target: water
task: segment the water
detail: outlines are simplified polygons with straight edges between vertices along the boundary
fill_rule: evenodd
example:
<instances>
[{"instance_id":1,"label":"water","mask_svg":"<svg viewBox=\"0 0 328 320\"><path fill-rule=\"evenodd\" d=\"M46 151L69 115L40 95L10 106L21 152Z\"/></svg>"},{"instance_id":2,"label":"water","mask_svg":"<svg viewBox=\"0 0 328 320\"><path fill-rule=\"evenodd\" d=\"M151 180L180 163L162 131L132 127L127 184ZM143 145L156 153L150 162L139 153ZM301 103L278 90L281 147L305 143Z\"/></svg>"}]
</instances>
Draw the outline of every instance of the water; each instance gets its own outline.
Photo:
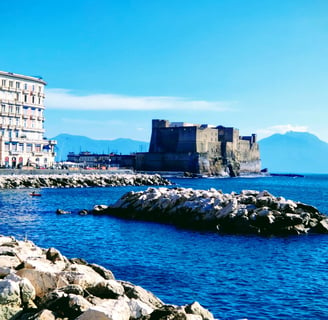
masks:
<instances>
[{"instance_id":1,"label":"water","mask_svg":"<svg viewBox=\"0 0 328 320\"><path fill-rule=\"evenodd\" d=\"M83 208L91 209L94 204L110 204L131 189L137 190L146 189L142 187L116 187L112 188L66 189L41 189L42 197L29 197L30 190L2 190L0 194L0 234L13 235L22 240L25 235L39 246L46 247L54 246L68 257L81 257L89 261L103 265L114 272L116 278L126 280L142 286L160 297L164 302L183 305L196 300L211 311L219 319L328 319L328 254L328 235L319 235L287 237L269 237L221 235L215 233L190 231L176 228L172 226L146 222L127 221L112 217L91 216L80 216L76 213ZM238 191L244 189L267 190L275 195L307 203L318 207L321 212L328 213L328 175L310 175L303 178L275 177L271 178L199 179L174 179L176 185L198 189L218 188L225 192ZM56 208L74 211L71 215L55 215Z\"/></svg>"}]
</instances>

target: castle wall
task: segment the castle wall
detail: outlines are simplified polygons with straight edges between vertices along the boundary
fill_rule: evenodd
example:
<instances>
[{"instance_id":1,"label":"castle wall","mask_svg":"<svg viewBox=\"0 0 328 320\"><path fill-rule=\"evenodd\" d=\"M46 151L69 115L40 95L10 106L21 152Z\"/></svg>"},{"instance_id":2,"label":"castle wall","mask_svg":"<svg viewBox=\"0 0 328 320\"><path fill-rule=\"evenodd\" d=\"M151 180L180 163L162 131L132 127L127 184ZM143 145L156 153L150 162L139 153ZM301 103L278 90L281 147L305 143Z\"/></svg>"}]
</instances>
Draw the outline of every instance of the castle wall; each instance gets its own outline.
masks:
<instances>
[{"instance_id":1,"label":"castle wall","mask_svg":"<svg viewBox=\"0 0 328 320\"><path fill-rule=\"evenodd\" d=\"M259 148L256 142L256 135L240 137L238 129L232 127L228 128L221 126L216 127L205 125L193 125L182 123L171 123L166 120L153 120L152 134L150 147L148 153L137 154L137 170L166 171L187 171L195 173L212 174L221 174L228 171L232 176L238 175L242 172L260 172L261 166Z\"/></svg>"}]
</instances>

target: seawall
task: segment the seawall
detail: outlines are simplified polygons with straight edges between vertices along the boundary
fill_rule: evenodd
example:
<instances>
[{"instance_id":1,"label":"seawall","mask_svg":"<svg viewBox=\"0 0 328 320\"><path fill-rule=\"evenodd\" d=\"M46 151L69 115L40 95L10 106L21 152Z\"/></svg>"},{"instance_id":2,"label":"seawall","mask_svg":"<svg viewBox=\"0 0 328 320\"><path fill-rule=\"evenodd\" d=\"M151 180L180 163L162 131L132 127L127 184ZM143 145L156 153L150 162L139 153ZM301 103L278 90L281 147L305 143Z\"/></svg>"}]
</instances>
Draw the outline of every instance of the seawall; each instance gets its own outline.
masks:
<instances>
[{"instance_id":1,"label":"seawall","mask_svg":"<svg viewBox=\"0 0 328 320\"><path fill-rule=\"evenodd\" d=\"M31 188L42 188L46 187L49 188L53 187L58 188L68 188L91 187L125 186L159 185L168 185L171 183L166 179L157 174L152 175L146 174L121 174L87 173L80 174L74 173L68 174L35 174L31 175L27 174L11 175L0 175L0 189Z\"/></svg>"}]
</instances>

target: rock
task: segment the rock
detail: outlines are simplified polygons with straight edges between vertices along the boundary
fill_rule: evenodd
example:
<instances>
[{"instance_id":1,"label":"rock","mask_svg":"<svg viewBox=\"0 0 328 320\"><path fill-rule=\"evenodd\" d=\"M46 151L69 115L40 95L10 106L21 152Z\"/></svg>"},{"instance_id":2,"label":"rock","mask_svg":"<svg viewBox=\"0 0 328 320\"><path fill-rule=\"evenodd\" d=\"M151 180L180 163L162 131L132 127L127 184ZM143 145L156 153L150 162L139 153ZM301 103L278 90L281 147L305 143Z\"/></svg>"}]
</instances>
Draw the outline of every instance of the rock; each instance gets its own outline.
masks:
<instances>
[{"instance_id":1,"label":"rock","mask_svg":"<svg viewBox=\"0 0 328 320\"><path fill-rule=\"evenodd\" d=\"M102 277L95 271L90 267L86 265L73 264L69 266L59 274L67 281L67 284L75 284L80 285L83 289L87 289L87 288L96 286L98 282L99 283L105 279Z\"/></svg>"},{"instance_id":2,"label":"rock","mask_svg":"<svg viewBox=\"0 0 328 320\"><path fill-rule=\"evenodd\" d=\"M34 315L32 319L35 320L56 320L56 316L55 315L52 311L45 309L41 311Z\"/></svg>"},{"instance_id":3,"label":"rock","mask_svg":"<svg viewBox=\"0 0 328 320\"><path fill-rule=\"evenodd\" d=\"M36 292L35 289L31 283L27 278L23 278L19 283L20 290L21 294L22 303L24 304L28 304L31 300L34 300L36 296Z\"/></svg>"},{"instance_id":4,"label":"rock","mask_svg":"<svg viewBox=\"0 0 328 320\"><path fill-rule=\"evenodd\" d=\"M134 319L138 319L144 316L146 316L150 314L154 311L154 309L145 303L139 300L135 299L131 299L126 303L128 303L130 310L131 318Z\"/></svg>"},{"instance_id":5,"label":"rock","mask_svg":"<svg viewBox=\"0 0 328 320\"><path fill-rule=\"evenodd\" d=\"M53 262L58 261L68 261L66 260L65 260L63 256L61 255L59 251L54 248L49 248L46 253L46 258L51 261Z\"/></svg>"},{"instance_id":6,"label":"rock","mask_svg":"<svg viewBox=\"0 0 328 320\"><path fill-rule=\"evenodd\" d=\"M180 309L174 306L166 305L153 311L150 315L142 317L141 319L144 320L187 320L187 315L184 311L183 309Z\"/></svg>"},{"instance_id":7,"label":"rock","mask_svg":"<svg viewBox=\"0 0 328 320\"><path fill-rule=\"evenodd\" d=\"M102 214L108 214L126 218L170 223L181 227L205 229L222 232L247 234L251 233L263 235L278 234L300 234L312 232L327 233L328 229L325 222L318 222L328 218L318 212L316 208L305 204L297 203L291 200L287 200L282 197L276 197L266 191L259 192L252 190L243 191L239 194L235 193L225 194L214 189L207 190L196 190L180 188L163 188L149 188L145 191L129 192L124 195L115 203L101 211Z\"/></svg>"},{"instance_id":8,"label":"rock","mask_svg":"<svg viewBox=\"0 0 328 320\"><path fill-rule=\"evenodd\" d=\"M104 301L101 305L91 307L79 316L76 320L130 320L130 309L127 303L123 298L118 300L108 300Z\"/></svg>"},{"instance_id":9,"label":"rock","mask_svg":"<svg viewBox=\"0 0 328 320\"><path fill-rule=\"evenodd\" d=\"M154 309L161 308L164 304L161 300L150 292L139 286L136 286L128 282L122 281L120 281L120 282L124 288L125 294L125 295L131 299L135 299L139 300L148 305Z\"/></svg>"},{"instance_id":10,"label":"rock","mask_svg":"<svg viewBox=\"0 0 328 320\"><path fill-rule=\"evenodd\" d=\"M193 303L186 306L185 305L185 310L187 314L192 314L202 316L200 317L204 320L214 320L214 318L213 314L206 309L201 306L198 302L193 302Z\"/></svg>"},{"instance_id":11,"label":"rock","mask_svg":"<svg viewBox=\"0 0 328 320\"><path fill-rule=\"evenodd\" d=\"M22 311L20 293L20 289L18 283L15 282L11 280L0 280L0 320L7 320L11 319L17 314L21 311Z\"/></svg>"},{"instance_id":12,"label":"rock","mask_svg":"<svg viewBox=\"0 0 328 320\"><path fill-rule=\"evenodd\" d=\"M108 280L113 280L115 279L113 273L109 270L108 270L102 266L95 264L88 264L88 266L89 266L100 275L105 279Z\"/></svg>"},{"instance_id":13,"label":"rock","mask_svg":"<svg viewBox=\"0 0 328 320\"><path fill-rule=\"evenodd\" d=\"M124 289L122 285L118 282L114 280L105 280L98 282L95 286L91 287L88 287L88 292L98 297L105 299L116 299L124 294Z\"/></svg>"}]
</instances>

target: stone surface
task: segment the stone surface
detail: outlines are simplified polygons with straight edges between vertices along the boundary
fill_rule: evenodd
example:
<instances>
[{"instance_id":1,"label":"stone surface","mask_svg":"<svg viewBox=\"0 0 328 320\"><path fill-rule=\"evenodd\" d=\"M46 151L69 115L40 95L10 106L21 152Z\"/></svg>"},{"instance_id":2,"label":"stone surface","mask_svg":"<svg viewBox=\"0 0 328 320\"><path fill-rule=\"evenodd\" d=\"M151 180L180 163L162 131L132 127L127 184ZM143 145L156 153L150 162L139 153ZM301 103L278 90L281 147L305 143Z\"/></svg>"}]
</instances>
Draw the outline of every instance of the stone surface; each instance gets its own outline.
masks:
<instances>
[{"instance_id":1,"label":"stone surface","mask_svg":"<svg viewBox=\"0 0 328 320\"><path fill-rule=\"evenodd\" d=\"M148 174L113 174L109 173L99 174L88 174L55 174L33 175L0 175L0 189L26 188L39 188L48 187L65 188L88 187L124 186L131 185L168 185L171 183L166 179L157 174L152 175Z\"/></svg>"},{"instance_id":2,"label":"stone surface","mask_svg":"<svg viewBox=\"0 0 328 320\"><path fill-rule=\"evenodd\" d=\"M185 227L203 229L216 230L227 233L233 233L269 235L279 235L315 233L328 233L328 217L309 205L275 196L266 191L245 190L238 194L234 192L227 195L216 189L204 190L196 190L180 188L151 188L137 192L131 191L122 196L118 201L102 211L103 214L115 215L123 218L155 221L175 224Z\"/></svg>"},{"instance_id":3,"label":"stone surface","mask_svg":"<svg viewBox=\"0 0 328 320\"><path fill-rule=\"evenodd\" d=\"M200 320L199 316L207 313L198 305L192 309L192 313L186 313L184 307L168 306L150 292L129 282L115 280L111 271L99 265L91 264L80 258L74 258L69 260L54 248L47 249L41 249L29 241L19 241L11 237L0 236L0 245L2 257L7 258L7 266L5 263L6 259L2 260L3 264L0 268L2 279L0 277L0 320L79 320L108 319L112 320L153 319L175 319ZM15 260L11 260L14 256Z\"/></svg>"}]
</instances>

